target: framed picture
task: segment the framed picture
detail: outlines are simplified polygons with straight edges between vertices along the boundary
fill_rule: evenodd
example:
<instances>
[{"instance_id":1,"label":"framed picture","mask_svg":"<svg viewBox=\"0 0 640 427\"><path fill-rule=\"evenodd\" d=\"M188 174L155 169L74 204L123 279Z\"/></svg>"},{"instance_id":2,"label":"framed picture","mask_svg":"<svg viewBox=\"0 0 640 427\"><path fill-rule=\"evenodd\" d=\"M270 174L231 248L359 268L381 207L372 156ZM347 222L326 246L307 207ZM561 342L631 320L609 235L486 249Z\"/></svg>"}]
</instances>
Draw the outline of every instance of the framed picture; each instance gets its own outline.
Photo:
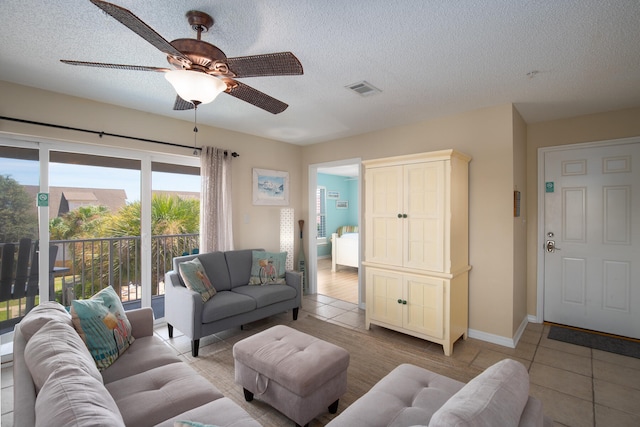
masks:
<instances>
[{"instance_id":1,"label":"framed picture","mask_svg":"<svg viewBox=\"0 0 640 427\"><path fill-rule=\"evenodd\" d=\"M344 200L337 200L336 203L336 209L348 209L348 201Z\"/></svg>"},{"instance_id":2,"label":"framed picture","mask_svg":"<svg viewBox=\"0 0 640 427\"><path fill-rule=\"evenodd\" d=\"M253 168L253 205L268 205L287 206L289 203L289 173L287 172Z\"/></svg>"},{"instance_id":3,"label":"framed picture","mask_svg":"<svg viewBox=\"0 0 640 427\"><path fill-rule=\"evenodd\" d=\"M327 199L339 199L340 197L340 193L337 191L327 191L326 196Z\"/></svg>"}]
</instances>

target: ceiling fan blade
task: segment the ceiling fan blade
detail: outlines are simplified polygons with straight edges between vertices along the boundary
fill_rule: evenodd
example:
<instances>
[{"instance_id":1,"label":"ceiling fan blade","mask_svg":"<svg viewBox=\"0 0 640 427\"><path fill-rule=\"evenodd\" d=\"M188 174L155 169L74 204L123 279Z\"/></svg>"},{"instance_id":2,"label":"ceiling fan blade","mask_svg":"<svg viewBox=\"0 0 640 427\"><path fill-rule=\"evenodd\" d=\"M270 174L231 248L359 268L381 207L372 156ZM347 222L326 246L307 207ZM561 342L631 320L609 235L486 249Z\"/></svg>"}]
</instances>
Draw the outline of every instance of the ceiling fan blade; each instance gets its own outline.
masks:
<instances>
[{"instance_id":1,"label":"ceiling fan blade","mask_svg":"<svg viewBox=\"0 0 640 427\"><path fill-rule=\"evenodd\" d=\"M288 106L288 104L284 103L249 86L237 81L231 81L234 83L227 93L232 96L249 103L273 114L277 114L283 112Z\"/></svg>"},{"instance_id":2,"label":"ceiling fan blade","mask_svg":"<svg viewBox=\"0 0 640 427\"><path fill-rule=\"evenodd\" d=\"M68 60L59 60L65 64L74 65L104 68L120 69L127 70L144 71L163 72L167 72L171 69L166 68L132 65L91 62Z\"/></svg>"},{"instance_id":3,"label":"ceiling fan blade","mask_svg":"<svg viewBox=\"0 0 640 427\"><path fill-rule=\"evenodd\" d=\"M154 30L127 9L121 7L101 0L89 0L95 5L130 29L158 49L166 54L180 59L191 65L191 61L187 57L175 48L165 39Z\"/></svg>"},{"instance_id":4,"label":"ceiling fan blade","mask_svg":"<svg viewBox=\"0 0 640 427\"><path fill-rule=\"evenodd\" d=\"M183 99L178 95L177 94L174 105L173 110L179 110L177 111L194 109L194 104Z\"/></svg>"},{"instance_id":5,"label":"ceiling fan blade","mask_svg":"<svg viewBox=\"0 0 640 427\"><path fill-rule=\"evenodd\" d=\"M280 52L267 54L246 56L242 57L227 58L227 63L231 71L239 78L248 77L269 76L292 75L303 75L303 67L297 58L290 52Z\"/></svg>"}]
</instances>

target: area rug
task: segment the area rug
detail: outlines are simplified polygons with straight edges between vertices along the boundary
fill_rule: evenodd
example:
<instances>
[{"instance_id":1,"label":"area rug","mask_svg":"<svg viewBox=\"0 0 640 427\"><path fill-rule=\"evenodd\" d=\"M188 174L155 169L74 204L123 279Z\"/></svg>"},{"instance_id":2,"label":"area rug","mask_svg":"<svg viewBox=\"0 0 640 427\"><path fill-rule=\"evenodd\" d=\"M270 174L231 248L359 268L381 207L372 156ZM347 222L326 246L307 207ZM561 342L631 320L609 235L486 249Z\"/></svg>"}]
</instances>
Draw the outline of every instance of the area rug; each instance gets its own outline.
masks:
<instances>
[{"instance_id":1,"label":"area rug","mask_svg":"<svg viewBox=\"0 0 640 427\"><path fill-rule=\"evenodd\" d=\"M551 325L548 338L551 339L609 352L636 358L640 358L640 342L629 339L620 338L599 333L586 331L562 326Z\"/></svg>"},{"instance_id":2,"label":"area rug","mask_svg":"<svg viewBox=\"0 0 640 427\"><path fill-rule=\"evenodd\" d=\"M423 367L466 383L481 371L443 355L441 350L437 353L427 351L425 340L398 340L381 328L376 328L371 331L363 331L341 327L302 313L297 321L279 321L256 322L245 326L243 331L236 331L216 342L200 348L200 356L194 359L187 355L188 363L205 377L226 396L241 406L255 419L265 427L288 425L293 425L291 421L269 406L255 399L251 402L245 401L241 387L236 384L234 378L234 362L232 354L233 343L276 324L283 324L345 348L350 354L350 362L348 370L348 385L346 394L340 398L338 414L364 394L377 382L399 364L408 363ZM327 412L311 422L310 427L325 425L335 416Z\"/></svg>"}]
</instances>

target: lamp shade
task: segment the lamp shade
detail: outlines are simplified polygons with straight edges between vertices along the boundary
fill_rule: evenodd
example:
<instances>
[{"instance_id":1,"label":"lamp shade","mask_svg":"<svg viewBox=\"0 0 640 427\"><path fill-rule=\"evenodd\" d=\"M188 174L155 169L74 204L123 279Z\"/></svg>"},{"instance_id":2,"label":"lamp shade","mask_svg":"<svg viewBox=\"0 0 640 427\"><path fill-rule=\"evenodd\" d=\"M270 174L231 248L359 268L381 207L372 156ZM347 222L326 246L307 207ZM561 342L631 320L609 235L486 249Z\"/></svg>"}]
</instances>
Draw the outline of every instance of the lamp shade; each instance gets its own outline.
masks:
<instances>
[{"instance_id":1,"label":"lamp shade","mask_svg":"<svg viewBox=\"0 0 640 427\"><path fill-rule=\"evenodd\" d=\"M173 70L165 73L165 77L171 84L179 96L186 101L197 103L206 104L211 102L222 92L227 88L226 84L216 77L202 72L190 70Z\"/></svg>"}]
</instances>

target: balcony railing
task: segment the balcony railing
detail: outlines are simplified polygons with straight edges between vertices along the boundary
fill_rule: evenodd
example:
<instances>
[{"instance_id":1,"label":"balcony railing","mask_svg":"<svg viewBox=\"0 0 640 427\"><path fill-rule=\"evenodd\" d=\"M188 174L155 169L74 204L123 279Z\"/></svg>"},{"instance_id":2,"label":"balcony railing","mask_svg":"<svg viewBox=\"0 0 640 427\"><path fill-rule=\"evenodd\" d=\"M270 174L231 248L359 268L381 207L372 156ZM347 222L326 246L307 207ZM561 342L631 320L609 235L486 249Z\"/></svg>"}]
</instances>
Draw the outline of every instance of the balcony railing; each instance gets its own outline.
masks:
<instances>
[{"instance_id":1,"label":"balcony railing","mask_svg":"<svg viewBox=\"0 0 640 427\"><path fill-rule=\"evenodd\" d=\"M52 240L50 244L58 248L54 265L49 266L51 270L50 285L50 298L68 306L73 299L87 299L110 284L120 296L123 303L134 303L140 300L142 294L141 271L141 256L151 256L151 284L152 298L164 295L164 274L172 268L172 261L174 257L197 252L199 238L199 234L180 234L178 235L157 235L152 237L151 254L141 254L141 240L139 236L68 240ZM25 315L26 298L21 299L3 302L0 308L0 320ZM33 242L32 252L37 250L37 242Z\"/></svg>"},{"instance_id":2,"label":"balcony railing","mask_svg":"<svg viewBox=\"0 0 640 427\"><path fill-rule=\"evenodd\" d=\"M54 283L55 299L66 305L73 298L88 298L110 284L120 296L123 302L141 299L141 248L139 236L122 237L51 241L52 245L58 245L58 257L56 261L55 276L60 278L60 284ZM152 237L151 259L152 263L152 296L164 295L164 274L172 268L172 261L174 257L194 252L198 246L199 234L181 234L179 235L158 235Z\"/></svg>"}]
</instances>

